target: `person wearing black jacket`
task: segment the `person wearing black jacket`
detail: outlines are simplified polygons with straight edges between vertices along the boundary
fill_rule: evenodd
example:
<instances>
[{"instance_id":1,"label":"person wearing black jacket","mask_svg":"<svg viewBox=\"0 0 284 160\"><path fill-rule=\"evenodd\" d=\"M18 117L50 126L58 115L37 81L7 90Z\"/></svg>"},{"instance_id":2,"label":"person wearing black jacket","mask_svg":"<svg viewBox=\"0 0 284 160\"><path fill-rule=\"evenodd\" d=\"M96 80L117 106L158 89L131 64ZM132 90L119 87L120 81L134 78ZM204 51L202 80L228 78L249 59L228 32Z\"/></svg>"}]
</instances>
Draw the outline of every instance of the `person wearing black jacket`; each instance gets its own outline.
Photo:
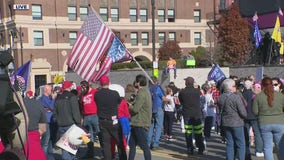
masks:
<instances>
[{"instance_id":1,"label":"person wearing black jacket","mask_svg":"<svg viewBox=\"0 0 284 160\"><path fill-rule=\"evenodd\" d=\"M71 92L72 83L69 81L65 81L62 83L62 87L63 93L56 99L54 107L54 116L58 125L59 129L58 130L61 137L73 124L80 125L81 121L81 117L80 113L78 100L77 96L72 93ZM62 150L62 159L65 160L71 160L75 158L75 156L68 152L64 150Z\"/></svg>"},{"instance_id":2,"label":"person wearing black jacket","mask_svg":"<svg viewBox=\"0 0 284 160\"><path fill-rule=\"evenodd\" d=\"M178 95L181 105L182 103L183 108L182 108L184 120L185 128L185 134L188 153L189 154L193 154L194 152L194 148L192 140L192 132L194 132L197 148L198 146L198 152L199 154L203 154L205 147L204 142L203 144L204 139L202 135L202 122L201 118L200 99L200 90L195 88L194 89L193 83L194 85L194 78L190 77L186 77L185 82L186 87L180 91L179 96Z\"/></svg>"},{"instance_id":3,"label":"person wearing black jacket","mask_svg":"<svg viewBox=\"0 0 284 160\"><path fill-rule=\"evenodd\" d=\"M118 147L119 159L122 160L127 160L127 157L126 152L123 146L122 134L121 129L118 122L118 107L121 101L121 99L118 92L113 90L109 90L109 84L110 82L108 77L103 75L100 79L101 89L98 90L95 95L95 101L97 105L97 112L99 119L99 123L101 131L103 141L104 157L105 160L110 160L112 159L111 148L111 138L112 136L115 140Z\"/></svg>"},{"instance_id":4,"label":"person wearing black jacket","mask_svg":"<svg viewBox=\"0 0 284 160\"><path fill-rule=\"evenodd\" d=\"M250 127L252 127L254 134L255 146L256 156L258 157L262 157L264 156L263 151L263 143L260 131L257 119L258 120L257 116L253 113L253 100L256 95L252 90L253 82L250 80L246 80L244 83L244 87L243 96L247 103L246 110L247 108L247 117L245 120L245 130L246 148L246 158L247 160L251 159L250 146Z\"/></svg>"}]
</instances>

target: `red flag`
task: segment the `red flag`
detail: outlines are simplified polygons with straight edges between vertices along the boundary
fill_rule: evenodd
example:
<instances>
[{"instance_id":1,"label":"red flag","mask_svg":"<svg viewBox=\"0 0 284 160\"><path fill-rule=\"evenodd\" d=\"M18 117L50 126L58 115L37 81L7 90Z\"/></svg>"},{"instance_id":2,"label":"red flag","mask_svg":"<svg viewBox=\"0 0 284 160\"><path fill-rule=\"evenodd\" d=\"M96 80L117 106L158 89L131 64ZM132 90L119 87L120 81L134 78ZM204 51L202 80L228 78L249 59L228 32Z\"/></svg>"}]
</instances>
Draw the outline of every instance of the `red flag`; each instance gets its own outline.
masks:
<instances>
[{"instance_id":1,"label":"red flag","mask_svg":"<svg viewBox=\"0 0 284 160\"><path fill-rule=\"evenodd\" d=\"M101 63L100 71L96 71L97 66L110 46L114 37L114 35L110 29L101 21L93 9L90 9L89 15L87 19L83 24L73 47L71 53L68 58L67 63L70 68L71 68L84 79L88 81L95 81L102 76L102 71L103 67Z\"/></svg>"}]
</instances>

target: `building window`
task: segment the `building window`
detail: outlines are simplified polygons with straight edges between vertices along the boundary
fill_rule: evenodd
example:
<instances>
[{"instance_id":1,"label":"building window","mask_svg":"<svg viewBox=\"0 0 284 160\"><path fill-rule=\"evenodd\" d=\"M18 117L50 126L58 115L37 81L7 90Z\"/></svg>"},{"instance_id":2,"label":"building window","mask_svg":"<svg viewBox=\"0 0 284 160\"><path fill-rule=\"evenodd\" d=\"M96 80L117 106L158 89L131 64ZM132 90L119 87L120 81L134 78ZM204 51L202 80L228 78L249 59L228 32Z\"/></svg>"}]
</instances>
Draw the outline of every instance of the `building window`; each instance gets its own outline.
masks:
<instances>
[{"instance_id":1,"label":"building window","mask_svg":"<svg viewBox=\"0 0 284 160\"><path fill-rule=\"evenodd\" d=\"M168 22L175 22L175 17L174 10L173 9L169 9L168 12Z\"/></svg>"},{"instance_id":2,"label":"building window","mask_svg":"<svg viewBox=\"0 0 284 160\"><path fill-rule=\"evenodd\" d=\"M80 19L81 21L85 21L87 19L88 15L88 7L80 7Z\"/></svg>"},{"instance_id":3,"label":"building window","mask_svg":"<svg viewBox=\"0 0 284 160\"><path fill-rule=\"evenodd\" d=\"M119 13L118 8L112 8L111 11L111 21L114 22L118 22L119 20Z\"/></svg>"},{"instance_id":4,"label":"building window","mask_svg":"<svg viewBox=\"0 0 284 160\"><path fill-rule=\"evenodd\" d=\"M174 32L170 32L169 35L169 40L174 41L176 41L176 33Z\"/></svg>"},{"instance_id":5,"label":"building window","mask_svg":"<svg viewBox=\"0 0 284 160\"><path fill-rule=\"evenodd\" d=\"M35 86L36 90L41 89L40 87L46 84L47 84L47 75L35 75L34 79L35 83ZM37 92L41 95L43 94L43 91L41 91Z\"/></svg>"},{"instance_id":6,"label":"building window","mask_svg":"<svg viewBox=\"0 0 284 160\"><path fill-rule=\"evenodd\" d=\"M70 46L73 46L76 40L77 36L77 32L71 31L70 33L69 31L69 36Z\"/></svg>"},{"instance_id":7,"label":"building window","mask_svg":"<svg viewBox=\"0 0 284 160\"><path fill-rule=\"evenodd\" d=\"M137 33L132 33L130 34L131 44L133 46L137 46L138 44L137 37Z\"/></svg>"},{"instance_id":8,"label":"building window","mask_svg":"<svg viewBox=\"0 0 284 160\"><path fill-rule=\"evenodd\" d=\"M137 9L130 9L130 22L137 22Z\"/></svg>"},{"instance_id":9,"label":"building window","mask_svg":"<svg viewBox=\"0 0 284 160\"><path fill-rule=\"evenodd\" d=\"M76 11L76 7L74 6L69 6L68 9L68 16L70 21L76 21L77 19Z\"/></svg>"},{"instance_id":10,"label":"building window","mask_svg":"<svg viewBox=\"0 0 284 160\"><path fill-rule=\"evenodd\" d=\"M148 20L147 13L147 9L140 9L140 21L143 22L147 22Z\"/></svg>"},{"instance_id":11,"label":"building window","mask_svg":"<svg viewBox=\"0 0 284 160\"><path fill-rule=\"evenodd\" d=\"M199 10L194 10L194 22L197 22L195 23L200 22L201 22L201 11Z\"/></svg>"},{"instance_id":12,"label":"building window","mask_svg":"<svg viewBox=\"0 0 284 160\"><path fill-rule=\"evenodd\" d=\"M148 33L145 33L145 32L141 34L142 44L142 46L148 46L149 44L148 37Z\"/></svg>"},{"instance_id":13,"label":"building window","mask_svg":"<svg viewBox=\"0 0 284 160\"><path fill-rule=\"evenodd\" d=\"M164 32L160 32L159 35L159 44L162 45L165 43L165 33Z\"/></svg>"},{"instance_id":14,"label":"building window","mask_svg":"<svg viewBox=\"0 0 284 160\"><path fill-rule=\"evenodd\" d=\"M103 21L107 22L108 20L107 8L100 8L100 15L103 20Z\"/></svg>"},{"instance_id":15,"label":"building window","mask_svg":"<svg viewBox=\"0 0 284 160\"><path fill-rule=\"evenodd\" d=\"M201 32L194 32L194 45L201 45Z\"/></svg>"},{"instance_id":16,"label":"building window","mask_svg":"<svg viewBox=\"0 0 284 160\"><path fill-rule=\"evenodd\" d=\"M35 20L42 19L42 12L41 5L32 5L32 18Z\"/></svg>"},{"instance_id":17,"label":"building window","mask_svg":"<svg viewBox=\"0 0 284 160\"><path fill-rule=\"evenodd\" d=\"M34 39L34 46L43 46L44 45L43 38L43 31L34 31L34 35L33 33Z\"/></svg>"},{"instance_id":18,"label":"building window","mask_svg":"<svg viewBox=\"0 0 284 160\"><path fill-rule=\"evenodd\" d=\"M226 1L225 0L221 0L220 3L220 8L221 10L225 10L226 8Z\"/></svg>"},{"instance_id":19,"label":"building window","mask_svg":"<svg viewBox=\"0 0 284 160\"><path fill-rule=\"evenodd\" d=\"M158 12L158 22L165 22L165 11L161 9L159 9Z\"/></svg>"}]
</instances>

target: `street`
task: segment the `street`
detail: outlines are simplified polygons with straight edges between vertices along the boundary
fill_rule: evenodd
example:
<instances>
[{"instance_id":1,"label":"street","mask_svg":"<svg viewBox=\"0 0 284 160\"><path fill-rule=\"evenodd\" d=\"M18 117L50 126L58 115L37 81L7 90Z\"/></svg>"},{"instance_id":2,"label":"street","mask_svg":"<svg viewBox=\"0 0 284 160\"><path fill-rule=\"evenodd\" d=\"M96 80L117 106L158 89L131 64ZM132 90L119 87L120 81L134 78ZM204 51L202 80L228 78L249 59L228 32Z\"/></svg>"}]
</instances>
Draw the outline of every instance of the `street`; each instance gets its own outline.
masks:
<instances>
[{"instance_id":1,"label":"street","mask_svg":"<svg viewBox=\"0 0 284 160\"><path fill-rule=\"evenodd\" d=\"M176 123L174 123L173 130L174 140L170 141L168 141L163 137L162 136L161 141L159 149L154 151L151 151L152 156L152 160L216 160L225 159L226 146L222 143L220 143L220 136L216 134L215 135L215 131L212 131L212 136L206 143L206 149L204 153L204 155L198 155L197 151L194 152L194 155L188 155L186 151L186 145L184 135L185 134L181 132L180 125ZM104 158L100 158L101 155L98 142L97 144L96 142L95 145L96 156L93 159L95 160L102 159ZM141 151L138 146L135 160L142 160L144 159L142 149ZM262 160L265 158L259 158L255 157L254 150L253 146L251 150L252 156L252 160ZM57 160L60 160L60 155L61 151L56 149L55 153ZM86 160L92 160L90 159L83 159ZM278 159L274 156L276 160ZM128 149L127 152L128 154Z\"/></svg>"}]
</instances>

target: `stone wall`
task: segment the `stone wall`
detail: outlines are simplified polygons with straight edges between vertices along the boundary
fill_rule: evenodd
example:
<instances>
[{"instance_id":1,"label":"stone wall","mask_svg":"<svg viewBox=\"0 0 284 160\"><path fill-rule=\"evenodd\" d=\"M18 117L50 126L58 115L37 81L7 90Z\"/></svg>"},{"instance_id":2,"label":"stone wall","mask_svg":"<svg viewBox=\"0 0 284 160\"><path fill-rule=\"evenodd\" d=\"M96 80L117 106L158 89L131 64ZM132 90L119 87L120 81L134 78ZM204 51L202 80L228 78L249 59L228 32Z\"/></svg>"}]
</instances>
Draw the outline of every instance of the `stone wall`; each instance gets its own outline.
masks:
<instances>
[{"instance_id":1,"label":"stone wall","mask_svg":"<svg viewBox=\"0 0 284 160\"><path fill-rule=\"evenodd\" d=\"M185 87L183 79L189 76L190 76L194 77L197 83L197 84L201 85L207 80L207 76L211 68L188 68L184 69L177 69L177 77L175 80L173 77L173 71L170 71L170 75L168 76L164 76L160 70L160 74L159 81L163 87L169 84L171 81L175 83L177 87L181 88ZM122 70L120 71L114 71L110 73L110 77L111 83L118 84L120 84L125 87L128 84L133 84L136 75L145 73L141 70ZM256 71L258 66L255 66L251 67L241 67L221 68L227 77L230 75L235 75L239 77L246 77L250 75L256 75ZM272 77L278 77L283 78L284 76L284 66L273 66L271 67L264 67L263 70L265 75ZM76 74L74 73L66 73L65 78L67 80L71 80L79 84L82 79ZM152 74L152 70L147 70L145 71L150 77ZM93 84L96 86L99 84Z\"/></svg>"}]
</instances>

